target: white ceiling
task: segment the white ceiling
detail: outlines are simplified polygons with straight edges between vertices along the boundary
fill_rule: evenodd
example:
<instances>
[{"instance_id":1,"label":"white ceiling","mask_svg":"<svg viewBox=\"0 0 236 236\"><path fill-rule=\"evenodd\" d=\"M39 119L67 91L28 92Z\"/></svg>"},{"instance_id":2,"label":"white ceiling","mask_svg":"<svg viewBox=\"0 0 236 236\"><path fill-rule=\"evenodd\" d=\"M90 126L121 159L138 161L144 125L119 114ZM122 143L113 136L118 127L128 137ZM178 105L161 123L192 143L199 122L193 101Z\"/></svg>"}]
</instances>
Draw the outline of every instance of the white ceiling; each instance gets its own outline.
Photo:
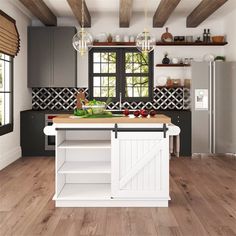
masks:
<instances>
[{"instance_id":1,"label":"white ceiling","mask_svg":"<svg viewBox=\"0 0 236 236\"><path fill-rule=\"evenodd\" d=\"M91 13L114 13L119 11L119 0L86 0L87 7ZM54 13L57 17L73 16L72 12L66 0L43 0ZM175 10L175 14L183 16L187 16L202 0L181 0L181 1ZM145 4L148 4L148 10L150 13L154 13L161 0L133 0L133 12L142 12L144 8ZM236 6L236 0L228 0L228 2L223 5L218 11L213 14L219 13L219 17L221 14L222 16Z\"/></svg>"},{"instance_id":2,"label":"white ceiling","mask_svg":"<svg viewBox=\"0 0 236 236\"><path fill-rule=\"evenodd\" d=\"M119 0L86 0L86 3L89 10L91 14L94 13L117 13L119 10ZM70 16L72 16L72 12L66 0L44 0L44 1L47 5L54 13L56 15L59 17ZM144 9L146 2L148 6L148 11L154 13L157 7L161 0L133 0L133 12L142 12ZM202 0L182 0L176 9L177 12L182 13L186 13L186 14L196 7L201 1Z\"/></svg>"},{"instance_id":3,"label":"white ceiling","mask_svg":"<svg viewBox=\"0 0 236 236\"><path fill-rule=\"evenodd\" d=\"M119 13L119 0L85 0L90 13L93 17L93 14L98 13L102 16L102 13ZM74 17L69 5L68 6L67 0L43 0L46 4L52 11L57 17ZM179 17L187 17L192 10L202 1L200 0L181 0L179 4L171 16L172 20ZM143 12L146 2L148 5L148 11L152 16L156 10L161 0L133 0L133 8L132 12L134 13ZM236 0L229 0L225 4L212 15L211 18L217 17L218 18L223 17L230 12L236 8ZM32 18L35 18L31 15L28 11L28 15ZM16 2L16 0L11 0L11 2ZM21 6L22 8L22 3Z\"/></svg>"}]
</instances>

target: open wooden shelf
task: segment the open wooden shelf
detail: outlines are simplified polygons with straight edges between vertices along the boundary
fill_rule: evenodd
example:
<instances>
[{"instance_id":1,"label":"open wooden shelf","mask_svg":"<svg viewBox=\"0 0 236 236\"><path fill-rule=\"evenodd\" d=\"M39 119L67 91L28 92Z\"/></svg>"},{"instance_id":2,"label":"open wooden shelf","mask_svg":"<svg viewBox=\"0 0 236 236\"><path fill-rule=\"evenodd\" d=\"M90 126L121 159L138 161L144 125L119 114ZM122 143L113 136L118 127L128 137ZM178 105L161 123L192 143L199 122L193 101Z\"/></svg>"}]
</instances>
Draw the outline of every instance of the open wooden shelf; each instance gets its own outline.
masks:
<instances>
[{"instance_id":1,"label":"open wooden shelf","mask_svg":"<svg viewBox=\"0 0 236 236\"><path fill-rule=\"evenodd\" d=\"M134 42L94 42L93 45L96 46L120 46L118 45L123 46L134 46L137 44Z\"/></svg>"},{"instance_id":2,"label":"open wooden shelf","mask_svg":"<svg viewBox=\"0 0 236 236\"><path fill-rule=\"evenodd\" d=\"M111 199L111 184L76 184L66 183L62 189L57 199L55 200L102 200Z\"/></svg>"},{"instance_id":3,"label":"open wooden shelf","mask_svg":"<svg viewBox=\"0 0 236 236\"><path fill-rule=\"evenodd\" d=\"M169 43L165 42L157 42L156 45L159 46L223 46L228 44L227 42L217 43L206 43L200 42L202 43L190 42L167 42Z\"/></svg>"},{"instance_id":4,"label":"open wooden shelf","mask_svg":"<svg viewBox=\"0 0 236 236\"><path fill-rule=\"evenodd\" d=\"M202 43L188 42L156 42L156 45L159 46L223 46L228 44L227 42L217 43L206 43L200 42ZM94 41L93 46L135 46L136 44L136 42L95 42Z\"/></svg>"},{"instance_id":5,"label":"open wooden shelf","mask_svg":"<svg viewBox=\"0 0 236 236\"><path fill-rule=\"evenodd\" d=\"M101 162L103 161L98 162L88 161L90 162L81 161L79 162L65 162L61 167L58 172L60 174L78 174L80 173L85 174L96 173L106 174L110 174L111 172L111 162Z\"/></svg>"},{"instance_id":6,"label":"open wooden shelf","mask_svg":"<svg viewBox=\"0 0 236 236\"><path fill-rule=\"evenodd\" d=\"M105 140L65 140L57 147L60 148L69 148L86 149L110 149L111 147L111 141Z\"/></svg>"},{"instance_id":7,"label":"open wooden shelf","mask_svg":"<svg viewBox=\"0 0 236 236\"><path fill-rule=\"evenodd\" d=\"M190 64L156 64L156 67L190 67Z\"/></svg>"},{"instance_id":8,"label":"open wooden shelf","mask_svg":"<svg viewBox=\"0 0 236 236\"><path fill-rule=\"evenodd\" d=\"M154 86L157 88L165 88L170 89L175 88L173 89L181 88L185 88L190 89L190 87L184 86L173 86L175 85L171 86L163 85L165 86Z\"/></svg>"}]
</instances>

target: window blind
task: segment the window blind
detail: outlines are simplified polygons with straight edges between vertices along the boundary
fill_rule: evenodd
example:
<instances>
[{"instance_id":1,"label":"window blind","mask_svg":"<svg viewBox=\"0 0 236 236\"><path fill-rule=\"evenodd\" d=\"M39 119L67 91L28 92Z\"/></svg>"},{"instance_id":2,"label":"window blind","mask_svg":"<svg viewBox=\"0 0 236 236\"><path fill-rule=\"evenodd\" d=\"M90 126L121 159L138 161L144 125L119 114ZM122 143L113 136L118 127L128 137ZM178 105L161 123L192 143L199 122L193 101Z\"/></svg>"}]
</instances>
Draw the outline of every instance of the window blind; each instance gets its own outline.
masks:
<instances>
[{"instance_id":1,"label":"window blind","mask_svg":"<svg viewBox=\"0 0 236 236\"><path fill-rule=\"evenodd\" d=\"M8 55L13 57L17 55L19 51L20 47L20 42L19 33L18 33L15 20L2 11L0 9L0 52Z\"/></svg>"}]
</instances>

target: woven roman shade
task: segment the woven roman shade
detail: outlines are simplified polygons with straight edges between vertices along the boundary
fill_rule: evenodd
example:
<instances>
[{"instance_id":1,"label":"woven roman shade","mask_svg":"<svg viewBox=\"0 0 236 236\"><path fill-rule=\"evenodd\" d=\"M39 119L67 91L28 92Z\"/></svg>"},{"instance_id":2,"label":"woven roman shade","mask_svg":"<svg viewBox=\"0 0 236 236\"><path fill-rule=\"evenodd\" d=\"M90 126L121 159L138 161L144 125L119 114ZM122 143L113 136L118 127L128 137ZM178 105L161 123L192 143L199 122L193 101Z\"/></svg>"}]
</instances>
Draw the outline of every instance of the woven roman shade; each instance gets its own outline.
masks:
<instances>
[{"instance_id":1,"label":"woven roman shade","mask_svg":"<svg viewBox=\"0 0 236 236\"><path fill-rule=\"evenodd\" d=\"M14 57L15 56L16 56L19 51L20 45L19 33L18 33L15 20L2 11L0 9L0 52Z\"/></svg>"}]
</instances>

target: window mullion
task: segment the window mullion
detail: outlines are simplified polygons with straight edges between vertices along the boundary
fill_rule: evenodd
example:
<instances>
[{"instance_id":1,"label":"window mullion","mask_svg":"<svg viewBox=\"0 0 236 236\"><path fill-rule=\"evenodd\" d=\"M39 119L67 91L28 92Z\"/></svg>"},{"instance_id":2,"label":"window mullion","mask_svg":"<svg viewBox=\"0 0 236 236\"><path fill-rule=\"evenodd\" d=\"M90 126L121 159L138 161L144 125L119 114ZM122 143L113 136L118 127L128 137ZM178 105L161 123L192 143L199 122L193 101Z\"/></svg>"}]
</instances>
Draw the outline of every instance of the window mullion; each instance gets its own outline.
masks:
<instances>
[{"instance_id":1,"label":"window mullion","mask_svg":"<svg viewBox=\"0 0 236 236\"><path fill-rule=\"evenodd\" d=\"M120 79L119 77L120 84L119 91L120 89L119 93L121 93L122 98L125 98L125 49L120 49L120 71L119 69L120 73L119 72Z\"/></svg>"}]
</instances>

